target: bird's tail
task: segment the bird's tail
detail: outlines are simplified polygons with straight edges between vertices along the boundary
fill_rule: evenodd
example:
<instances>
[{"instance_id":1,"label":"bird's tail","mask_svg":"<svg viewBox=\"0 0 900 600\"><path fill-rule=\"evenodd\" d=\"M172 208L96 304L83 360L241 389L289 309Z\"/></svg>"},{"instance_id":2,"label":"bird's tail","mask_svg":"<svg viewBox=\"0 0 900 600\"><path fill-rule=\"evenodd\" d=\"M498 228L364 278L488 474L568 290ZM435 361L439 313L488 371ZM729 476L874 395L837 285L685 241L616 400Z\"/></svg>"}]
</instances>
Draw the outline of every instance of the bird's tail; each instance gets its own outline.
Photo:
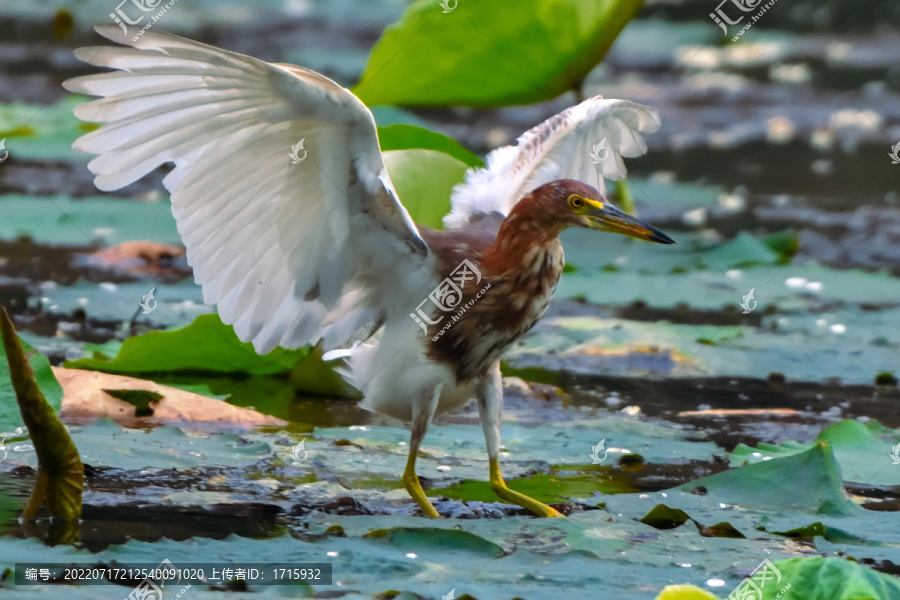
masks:
<instances>
[{"instance_id":1,"label":"bird's tail","mask_svg":"<svg viewBox=\"0 0 900 600\"><path fill-rule=\"evenodd\" d=\"M344 365L336 368L335 371L344 378L347 382L358 390L365 396L372 379L369 375L372 370L374 360L378 345L366 343L356 343L350 348L334 349L323 354L323 361L340 360L347 360Z\"/></svg>"}]
</instances>

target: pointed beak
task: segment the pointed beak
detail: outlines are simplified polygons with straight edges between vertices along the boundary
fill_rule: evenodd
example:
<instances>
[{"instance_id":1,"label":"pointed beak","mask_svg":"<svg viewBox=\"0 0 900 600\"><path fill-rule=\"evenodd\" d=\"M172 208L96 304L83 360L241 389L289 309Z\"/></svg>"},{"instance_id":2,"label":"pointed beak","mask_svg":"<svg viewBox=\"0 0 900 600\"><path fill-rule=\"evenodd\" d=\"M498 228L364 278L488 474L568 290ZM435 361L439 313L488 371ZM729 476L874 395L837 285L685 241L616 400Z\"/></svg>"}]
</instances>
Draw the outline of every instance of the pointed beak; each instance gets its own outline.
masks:
<instances>
[{"instance_id":1,"label":"pointed beak","mask_svg":"<svg viewBox=\"0 0 900 600\"><path fill-rule=\"evenodd\" d=\"M604 203L602 207L585 213L589 220L589 226L594 229L623 234L640 239L665 244L675 244L674 240L658 229L608 203Z\"/></svg>"}]
</instances>

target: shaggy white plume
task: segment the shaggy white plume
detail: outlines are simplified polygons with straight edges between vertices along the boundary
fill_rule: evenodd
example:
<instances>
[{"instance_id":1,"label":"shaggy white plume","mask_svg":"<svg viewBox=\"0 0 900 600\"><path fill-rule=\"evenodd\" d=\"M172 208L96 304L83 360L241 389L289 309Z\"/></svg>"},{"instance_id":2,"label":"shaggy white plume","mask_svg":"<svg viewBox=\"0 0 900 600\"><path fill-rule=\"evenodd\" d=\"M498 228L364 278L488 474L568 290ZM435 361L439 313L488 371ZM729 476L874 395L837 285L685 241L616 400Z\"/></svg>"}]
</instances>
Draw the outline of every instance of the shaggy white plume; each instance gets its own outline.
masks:
<instances>
[{"instance_id":1,"label":"shaggy white plume","mask_svg":"<svg viewBox=\"0 0 900 600\"><path fill-rule=\"evenodd\" d=\"M656 109L623 100L606 100L598 95L557 114L518 137L517 145L498 148L488 155L486 168L469 170L464 182L454 187L451 198L452 212L443 219L447 228L461 227L474 215L495 212L506 215L518 201L533 189L558 179L574 179L593 186L605 193L604 178L619 180L627 176L623 158L642 155L647 149L641 132L655 132L661 124ZM603 154L598 156L594 149L602 149Z\"/></svg>"}]
</instances>

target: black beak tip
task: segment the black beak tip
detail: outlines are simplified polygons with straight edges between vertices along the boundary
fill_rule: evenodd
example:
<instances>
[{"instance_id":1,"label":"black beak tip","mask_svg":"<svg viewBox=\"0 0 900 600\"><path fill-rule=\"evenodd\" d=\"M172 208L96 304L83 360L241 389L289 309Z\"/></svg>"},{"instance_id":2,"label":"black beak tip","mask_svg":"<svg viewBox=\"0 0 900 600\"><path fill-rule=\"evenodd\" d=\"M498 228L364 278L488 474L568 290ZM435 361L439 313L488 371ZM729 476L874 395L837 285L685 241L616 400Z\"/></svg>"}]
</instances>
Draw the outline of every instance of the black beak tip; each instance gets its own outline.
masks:
<instances>
[{"instance_id":1,"label":"black beak tip","mask_svg":"<svg viewBox=\"0 0 900 600\"><path fill-rule=\"evenodd\" d=\"M674 240L666 234L659 230L654 228L651 229L653 235L649 239L654 242L669 245L673 245L677 243Z\"/></svg>"}]
</instances>

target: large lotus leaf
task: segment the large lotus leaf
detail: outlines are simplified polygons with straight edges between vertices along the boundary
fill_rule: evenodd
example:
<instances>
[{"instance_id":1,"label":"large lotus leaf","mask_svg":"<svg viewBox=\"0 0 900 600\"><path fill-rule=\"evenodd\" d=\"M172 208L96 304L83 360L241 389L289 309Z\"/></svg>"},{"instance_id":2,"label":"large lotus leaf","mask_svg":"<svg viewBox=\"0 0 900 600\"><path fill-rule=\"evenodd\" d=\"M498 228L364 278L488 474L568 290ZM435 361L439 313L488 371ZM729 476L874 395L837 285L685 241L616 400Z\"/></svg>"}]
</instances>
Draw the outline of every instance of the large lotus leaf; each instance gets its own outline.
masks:
<instances>
[{"instance_id":1,"label":"large lotus leaf","mask_svg":"<svg viewBox=\"0 0 900 600\"><path fill-rule=\"evenodd\" d=\"M810 558L795 558L779 561L762 567L756 576L744 580L727 598L752 598L760 600L850 600L886 600L900 597L900 583L896 578L883 574L850 561L818 557ZM695 586L667 586L656 600L717 600L717 597Z\"/></svg>"},{"instance_id":2,"label":"large lotus leaf","mask_svg":"<svg viewBox=\"0 0 900 600\"><path fill-rule=\"evenodd\" d=\"M92 358L67 361L65 367L91 369L120 374L132 374L185 371L258 375L270 375L276 373L289 373L297 363L310 354L311 348L286 350L279 347L264 356L258 355L250 342L240 342L230 325L224 325L217 314L200 315L190 326L168 331L153 331L125 340L117 356L111 360Z\"/></svg>"},{"instance_id":3,"label":"large lotus leaf","mask_svg":"<svg viewBox=\"0 0 900 600\"><path fill-rule=\"evenodd\" d=\"M877 430L877 426L869 426L858 421L847 419L825 429L816 437L816 442L829 442L840 465L844 481L865 485L900 486L900 469L894 467L900 460L892 457L892 444L882 441L873 435L872 428ZM791 456L808 450L815 444L800 444L789 441L779 445L761 444L757 449L740 443L731 454L732 463L753 463L769 460L773 458Z\"/></svg>"},{"instance_id":4,"label":"large lotus leaf","mask_svg":"<svg viewBox=\"0 0 900 600\"><path fill-rule=\"evenodd\" d=\"M780 575L780 580L769 579L763 589L763 600L769 600L777 597L781 600L884 600L900 598L900 580L846 560L830 558L816 557L814 558L794 558L777 562L773 565ZM778 596L786 588L785 592Z\"/></svg>"},{"instance_id":5,"label":"large lotus leaf","mask_svg":"<svg viewBox=\"0 0 900 600\"><path fill-rule=\"evenodd\" d=\"M453 186L462 181L470 165L442 151L415 148L413 149L388 151L384 153L385 164L401 201L417 224L439 229L442 228L442 219L450 211L450 194Z\"/></svg>"},{"instance_id":6,"label":"large lotus leaf","mask_svg":"<svg viewBox=\"0 0 900 600\"><path fill-rule=\"evenodd\" d=\"M280 347L263 356L258 355L252 345L239 340L230 325L224 325L217 314L203 314L187 327L165 331L154 331L126 339L113 359L95 349L92 357L65 362L65 366L139 377L206 395L228 396L233 403L286 419L297 420L298 416L291 413L290 403L296 394L336 397L356 397L356 393L331 367L323 362L319 348L306 347L294 350L286 350Z\"/></svg>"},{"instance_id":7,"label":"large lotus leaf","mask_svg":"<svg viewBox=\"0 0 900 600\"><path fill-rule=\"evenodd\" d=\"M388 126L378 126L378 133L380 145L382 152L419 148L440 151L450 155L472 167L483 167L483 161L452 138L419 126L401 123Z\"/></svg>"},{"instance_id":8,"label":"large lotus leaf","mask_svg":"<svg viewBox=\"0 0 900 600\"><path fill-rule=\"evenodd\" d=\"M367 67L354 91L367 105L494 106L531 103L550 99L576 87L604 56L621 30L642 5L642 0L599 0L591 2L576 0L522 0L512 6L501 0L481 0L477 2L450 0L443 6L435 0L418 0L411 5L397 23L387 29L373 50Z\"/></svg>"},{"instance_id":9,"label":"large lotus leaf","mask_svg":"<svg viewBox=\"0 0 900 600\"><path fill-rule=\"evenodd\" d=\"M702 492L715 497L718 501L736 505L789 510L802 510L831 515L853 515L862 509L851 502L843 488L839 466L828 442L818 442L809 450L795 455L754 464L722 472L684 484L679 489L695 493Z\"/></svg>"},{"instance_id":10,"label":"large lotus leaf","mask_svg":"<svg viewBox=\"0 0 900 600\"><path fill-rule=\"evenodd\" d=\"M90 246L97 242L112 244L133 240L151 240L162 243L177 244L181 243L168 201L155 201L135 202L113 197L97 197L74 199L60 194L49 198L14 194L0 196L0 209L4 217L0 221L0 238L10 240L26 235L34 241L50 245Z\"/></svg>"}]
</instances>

